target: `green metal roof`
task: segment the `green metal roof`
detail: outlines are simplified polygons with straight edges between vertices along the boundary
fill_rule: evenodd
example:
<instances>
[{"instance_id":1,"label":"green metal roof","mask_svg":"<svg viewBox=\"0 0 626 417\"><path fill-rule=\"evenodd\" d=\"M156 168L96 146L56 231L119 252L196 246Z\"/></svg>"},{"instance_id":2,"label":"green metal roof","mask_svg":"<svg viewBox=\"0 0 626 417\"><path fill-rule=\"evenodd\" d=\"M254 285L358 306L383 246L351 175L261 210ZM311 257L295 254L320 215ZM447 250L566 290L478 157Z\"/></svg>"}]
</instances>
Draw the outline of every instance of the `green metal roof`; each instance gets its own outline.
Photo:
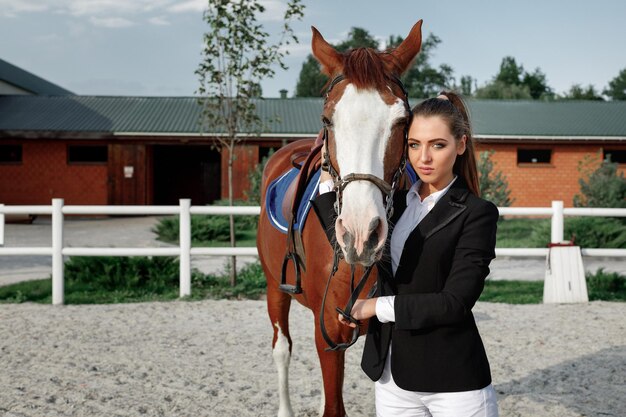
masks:
<instances>
[{"instance_id":1,"label":"green metal roof","mask_svg":"<svg viewBox=\"0 0 626 417\"><path fill-rule=\"evenodd\" d=\"M73 93L63 88L24 70L5 61L0 58L0 80L24 90L28 91L34 94L45 95L71 95Z\"/></svg>"},{"instance_id":2,"label":"green metal roof","mask_svg":"<svg viewBox=\"0 0 626 417\"><path fill-rule=\"evenodd\" d=\"M122 97L100 96L0 96L0 133L15 134L22 132L55 132L145 135L198 135L200 131L198 122L201 109L195 97ZM534 137L574 139L579 138L613 138L626 141L626 102L560 101L556 102L483 100L470 100L468 103L474 126L474 132L477 137L509 137L513 138ZM267 135L299 136L316 134L321 127L320 116L323 101L317 98L295 99L270 98L256 100L257 110L262 119L267 121L278 118L275 122L268 123ZM220 133L206 129L208 133Z\"/></svg>"}]
</instances>

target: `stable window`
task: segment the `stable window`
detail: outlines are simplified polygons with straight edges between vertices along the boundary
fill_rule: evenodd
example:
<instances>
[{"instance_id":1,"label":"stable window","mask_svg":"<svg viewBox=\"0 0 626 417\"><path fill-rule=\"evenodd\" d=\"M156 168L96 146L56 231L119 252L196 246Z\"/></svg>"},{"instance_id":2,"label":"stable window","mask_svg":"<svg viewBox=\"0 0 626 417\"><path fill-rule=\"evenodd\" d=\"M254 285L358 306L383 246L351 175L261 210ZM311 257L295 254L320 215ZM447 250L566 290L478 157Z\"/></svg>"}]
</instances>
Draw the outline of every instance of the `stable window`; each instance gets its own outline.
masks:
<instances>
[{"instance_id":1,"label":"stable window","mask_svg":"<svg viewBox=\"0 0 626 417\"><path fill-rule=\"evenodd\" d=\"M68 148L68 163L106 163L108 160L108 147L105 145L89 145L87 146L71 145Z\"/></svg>"},{"instance_id":2,"label":"stable window","mask_svg":"<svg viewBox=\"0 0 626 417\"><path fill-rule=\"evenodd\" d=\"M549 164L551 161L551 157L552 149L517 149L517 164Z\"/></svg>"},{"instance_id":3,"label":"stable window","mask_svg":"<svg viewBox=\"0 0 626 417\"><path fill-rule=\"evenodd\" d=\"M0 145L0 163L22 163L22 145Z\"/></svg>"},{"instance_id":4,"label":"stable window","mask_svg":"<svg viewBox=\"0 0 626 417\"><path fill-rule=\"evenodd\" d=\"M603 152L603 159L606 160L610 155L610 158L611 162L616 162L620 164L626 164L626 149L621 150L615 149L604 149Z\"/></svg>"}]
</instances>

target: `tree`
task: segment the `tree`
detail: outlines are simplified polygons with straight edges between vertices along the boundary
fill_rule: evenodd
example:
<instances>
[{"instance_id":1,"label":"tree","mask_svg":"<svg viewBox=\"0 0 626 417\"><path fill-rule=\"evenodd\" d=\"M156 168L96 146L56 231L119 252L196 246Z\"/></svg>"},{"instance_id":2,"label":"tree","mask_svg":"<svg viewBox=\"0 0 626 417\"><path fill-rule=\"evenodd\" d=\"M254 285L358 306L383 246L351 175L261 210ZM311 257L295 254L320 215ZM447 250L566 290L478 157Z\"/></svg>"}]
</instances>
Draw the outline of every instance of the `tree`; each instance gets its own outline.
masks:
<instances>
[{"instance_id":1,"label":"tree","mask_svg":"<svg viewBox=\"0 0 626 417\"><path fill-rule=\"evenodd\" d=\"M319 97L324 87L328 80L328 77L322 74L319 62L310 53L305 60L302 66L296 86L295 97ZM373 37L364 28L352 27L346 40L334 46L339 52L344 52L352 48L367 47L378 49L379 45L378 41Z\"/></svg>"},{"instance_id":2,"label":"tree","mask_svg":"<svg viewBox=\"0 0 626 417\"><path fill-rule=\"evenodd\" d=\"M260 81L274 75L276 66L286 69L283 58L288 53L284 47L298 41L291 27L291 21L302 18L304 7L299 0L288 0L284 14L282 30L278 41L270 43L270 35L258 21L258 17L266 10L260 0L209 0L208 7L202 15L210 30L204 34L203 58L195 72L198 76L200 85L197 91L202 110L200 123L204 131L218 132L223 134L215 138L222 152L228 152L228 204L233 205L232 168L235 148L242 140L241 132L248 134L261 129L261 120L257 114L254 99L260 92ZM236 257L231 257L231 284L236 285ZM230 236L231 246L235 246L234 216L230 215Z\"/></svg>"},{"instance_id":3,"label":"tree","mask_svg":"<svg viewBox=\"0 0 626 417\"><path fill-rule=\"evenodd\" d=\"M603 94L607 95L613 100L626 100L626 68L621 70L619 74L612 80L610 81L608 86L603 92Z\"/></svg>"},{"instance_id":4,"label":"tree","mask_svg":"<svg viewBox=\"0 0 626 417\"><path fill-rule=\"evenodd\" d=\"M567 100L589 100L602 101L604 100L600 93L596 91L594 86L590 84L586 87L584 87L579 84L575 84L570 88L569 92L559 97L560 99Z\"/></svg>"},{"instance_id":5,"label":"tree","mask_svg":"<svg viewBox=\"0 0 626 417\"><path fill-rule=\"evenodd\" d=\"M507 85L500 81L493 81L475 90L474 97L481 99L506 99L510 100L531 99L532 97L527 86L517 85Z\"/></svg>"},{"instance_id":6,"label":"tree","mask_svg":"<svg viewBox=\"0 0 626 417\"><path fill-rule=\"evenodd\" d=\"M435 35L431 33L424 40L419 54L407 72L402 76L402 80L409 94L409 97L422 98L426 98L436 96L443 90L452 87L454 83L453 69L448 64L442 64L437 68L433 67L430 62L437 46L441 43L441 39ZM389 47L395 47L403 41L403 38L399 36L390 36L388 44Z\"/></svg>"},{"instance_id":7,"label":"tree","mask_svg":"<svg viewBox=\"0 0 626 417\"><path fill-rule=\"evenodd\" d=\"M467 97L471 97L474 91L476 82L474 78L469 75L465 75L460 78L460 86L455 86L455 90L460 91L463 96Z\"/></svg>"},{"instance_id":8,"label":"tree","mask_svg":"<svg viewBox=\"0 0 626 417\"><path fill-rule=\"evenodd\" d=\"M477 168L479 176L479 182L481 197L491 202L500 207L510 206L513 201L510 197L510 191L508 187L508 181L502 172L498 170L494 170L494 165L490 157L496 152L493 150L480 152Z\"/></svg>"},{"instance_id":9,"label":"tree","mask_svg":"<svg viewBox=\"0 0 626 417\"><path fill-rule=\"evenodd\" d=\"M626 179L622 173L617 171L618 164L610 161L610 155L598 165L597 159L587 155L579 164L579 171L582 177L579 179L580 189L580 193L574 196L574 206L579 207L626 208Z\"/></svg>"},{"instance_id":10,"label":"tree","mask_svg":"<svg viewBox=\"0 0 626 417\"><path fill-rule=\"evenodd\" d=\"M545 74L538 68L536 68L533 73L524 73L522 80L522 85L527 86L530 94L533 99L537 99L550 98L554 96L552 89L548 86Z\"/></svg>"},{"instance_id":11,"label":"tree","mask_svg":"<svg viewBox=\"0 0 626 417\"><path fill-rule=\"evenodd\" d=\"M517 65L516 59L510 56L506 56L502 60L499 71L491 82L476 90L475 95L477 98L490 99L545 99L554 97L552 89L547 85L546 76L538 67L531 73L526 72L521 64Z\"/></svg>"},{"instance_id":12,"label":"tree","mask_svg":"<svg viewBox=\"0 0 626 417\"><path fill-rule=\"evenodd\" d=\"M502 59L499 72L496 76L494 80L502 83L506 85L518 85L522 84L524 70L522 65L518 65L514 57L507 56Z\"/></svg>"}]
</instances>

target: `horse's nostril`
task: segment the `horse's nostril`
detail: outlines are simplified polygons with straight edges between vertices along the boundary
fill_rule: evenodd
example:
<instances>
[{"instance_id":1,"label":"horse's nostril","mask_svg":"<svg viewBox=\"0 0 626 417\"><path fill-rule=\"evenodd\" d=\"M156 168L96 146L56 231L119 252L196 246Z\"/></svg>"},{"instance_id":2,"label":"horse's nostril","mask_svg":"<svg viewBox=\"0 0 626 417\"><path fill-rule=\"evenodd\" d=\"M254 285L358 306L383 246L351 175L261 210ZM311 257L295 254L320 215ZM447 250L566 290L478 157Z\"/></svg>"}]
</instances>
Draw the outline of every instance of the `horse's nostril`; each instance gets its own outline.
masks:
<instances>
[{"instance_id":1,"label":"horse's nostril","mask_svg":"<svg viewBox=\"0 0 626 417\"><path fill-rule=\"evenodd\" d=\"M369 232L371 233L377 231L377 229L379 229L381 225L381 222L380 217L376 217L370 222L369 227Z\"/></svg>"}]
</instances>

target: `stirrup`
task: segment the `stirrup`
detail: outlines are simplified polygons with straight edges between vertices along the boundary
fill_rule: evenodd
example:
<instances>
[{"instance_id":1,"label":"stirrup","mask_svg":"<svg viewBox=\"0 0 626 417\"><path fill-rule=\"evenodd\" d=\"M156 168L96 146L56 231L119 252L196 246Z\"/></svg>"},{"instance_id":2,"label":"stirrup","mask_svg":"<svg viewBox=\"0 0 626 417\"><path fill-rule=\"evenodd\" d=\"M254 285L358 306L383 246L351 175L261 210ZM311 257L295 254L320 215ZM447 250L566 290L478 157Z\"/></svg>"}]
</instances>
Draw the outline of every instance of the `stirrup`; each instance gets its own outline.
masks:
<instances>
[{"instance_id":1,"label":"stirrup","mask_svg":"<svg viewBox=\"0 0 626 417\"><path fill-rule=\"evenodd\" d=\"M290 252L286 254L283 262L281 276L281 283L279 286L279 290L286 293L294 295L302 293L301 283L300 270L297 259L297 254ZM294 267L296 280L296 285L286 284L286 271L287 265L290 260L294 263Z\"/></svg>"}]
</instances>

